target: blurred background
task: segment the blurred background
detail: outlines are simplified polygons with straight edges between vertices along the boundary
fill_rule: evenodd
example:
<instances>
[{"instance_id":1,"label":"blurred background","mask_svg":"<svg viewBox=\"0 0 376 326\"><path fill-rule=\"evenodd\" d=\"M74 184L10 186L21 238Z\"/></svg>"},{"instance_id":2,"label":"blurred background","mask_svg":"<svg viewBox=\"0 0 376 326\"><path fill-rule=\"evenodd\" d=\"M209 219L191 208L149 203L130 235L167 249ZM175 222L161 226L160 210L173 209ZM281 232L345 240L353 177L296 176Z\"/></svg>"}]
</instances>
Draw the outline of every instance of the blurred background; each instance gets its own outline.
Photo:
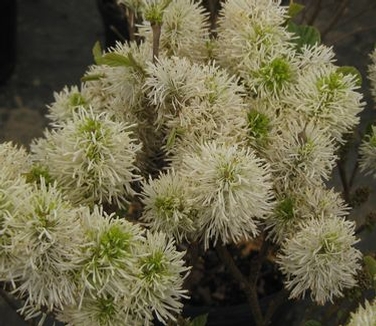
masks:
<instances>
[{"instance_id":1,"label":"blurred background","mask_svg":"<svg viewBox=\"0 0 376 326\"><path fill-rule=\"evenodd\" d=\"M0 0L0 142L11 140L27 147L33 137L41 137L48 122L44 117L47 110L47 105L53 101L53 93L59 91L66 85L80 85L80 79L89 64L93 64L92 47L98 39L102 45L112 42L116 35L112 33L111 24L119 24L119 17L112 0L66 0L62 1L46 0ZM370 94L368 81L366 77L367 67L370 62L369 55L376 43L376 0L294 0L306 7L296 19L299 23L312 24L322 32L323 43L334 47L339 65L355 66L363 76L362 89L367 106L361 117L361 123L356 135L358 141L367 124L376 119L376 113ZM361 175L354 184L354 189L365 185L372 190L366 203L353 211L353 218L361 221L376 207L375 182ZM24 325L1 298L0 300L0 326ZM359 246L366 251L376 251L376 232L370 233L364 232ZM356 157L354 153L344 167L345 171L350 176L355 165ZM338 170L333 175L332 185L340 189L341 185Z\"/></svg>"}]
</instances>

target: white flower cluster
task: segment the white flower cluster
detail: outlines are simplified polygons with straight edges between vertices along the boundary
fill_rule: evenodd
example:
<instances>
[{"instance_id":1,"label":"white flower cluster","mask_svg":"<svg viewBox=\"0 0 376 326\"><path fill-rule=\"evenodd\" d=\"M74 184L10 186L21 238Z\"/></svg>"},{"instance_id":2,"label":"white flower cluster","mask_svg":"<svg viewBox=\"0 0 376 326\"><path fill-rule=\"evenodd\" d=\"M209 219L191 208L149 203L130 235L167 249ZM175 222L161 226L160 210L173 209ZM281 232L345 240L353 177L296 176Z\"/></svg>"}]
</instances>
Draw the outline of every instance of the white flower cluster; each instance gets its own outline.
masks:
<instances>
[{"instance_id":1,"label":"white flower cluster","mask_svg":"<svg viewBox=\"0 0 376 326\"><path fill-rule=\"evenodd\" d=\"M354 223L346 220L349 209L337 192L325 186L337 159L336 151L357 124L363 105L356 76L335 65L333 50L316 42L303 44L296 41L301 37L287 28L287 8L272 0L233 0L225 2L219 16L217 29L218 37L211 37L206 14L195 0L149 0L135 1L121 0L123 4L146 20L138 29L143 43L119 44L103 53L97 46L93 50L96 64L87 69L81 86L67 87L55 95L55 102L48 106L52 129L45 132L46 137L33 141L30 155L5 143L0 149L0 156L5 158L0 177L1 279L12 284L15 293L28 298L25 310L30 317L39 307L58 312L58 318L70 325L150 325L154 316L165 323L183 308L179 300L186 296L182 284L188 268L184 267L183 253L177 251L173 242L199 240L206 248L253 239L262 233L281 248L277 261L293 298L302 296L309 292L313 300L321 304L343 294L343 290L355 286L361 255L355 247ZM109 212L126 208L137 197L143 209L138 226ZM154 26L160 24L159 56L155 57Z\"/></svg>"},{"instance_id":2,"label":"white flower cluster","mask_svg":"<svg viewBox=\"0 0 376 326\"><path fill-rule=\"evenodd\" d=\"M371 301L366 300L363 306L361 303L356 311L356 312L351 313L350 320L346 325L347 326L371 326L376 324L376 303L375 301L369 302Z\"/></svg>"},{"instance_id":3,"label":"white flower cluster","mask_svg":"<svg viewBox=\"0 0 376 326\"><path fill-rule=\"evenodd\" d=\"M156 316L161 321L173 320L182 308L181 298L186 296L183 286L183 280L189 269L183 259L185 252L177 251L173 240L167 238L164 233L150 234L141 227L115 215L104 212L101 206L86 207L70 201L66 190L60 187L58 182L49 181L42 175L49 175L47 171L39 166L33 167L25 151L14 146L10 143L0 144L0 152L5 158L0 170L0 282L9 282L13 294L25 300L25 304L21 311L27 319L40 315L40 310L57 314L57 319L72 325L150 325Z\"/></svg>"}]
</instances>

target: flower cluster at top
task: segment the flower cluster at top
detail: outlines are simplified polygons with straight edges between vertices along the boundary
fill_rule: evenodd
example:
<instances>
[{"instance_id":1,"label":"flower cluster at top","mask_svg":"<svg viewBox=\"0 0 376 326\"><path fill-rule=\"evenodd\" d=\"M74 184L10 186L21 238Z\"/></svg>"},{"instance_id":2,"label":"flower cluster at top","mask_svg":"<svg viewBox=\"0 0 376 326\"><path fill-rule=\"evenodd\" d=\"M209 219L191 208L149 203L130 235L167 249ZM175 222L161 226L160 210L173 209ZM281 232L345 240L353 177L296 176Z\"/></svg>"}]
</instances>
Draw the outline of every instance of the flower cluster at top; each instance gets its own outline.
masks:
<instances>
[{"instance_id":1,"label":"flower cluster at top","mask_svg":"<svg viewBox=\"0 0 376 326\"><path fill-rule=\"evenodd\" d=\"M336 65L332 48L306 40L290 28L287 8L272 0L233 0L223 3L214 37L209 29L208 16L200 5L192 0L150 1L122 1L145 21L138 29L141 42L120 43L104 52L96 46L93 51L96 63L88 68L80 86L64 87L49 107L50 126L43 138L32 141L30 154L9 144L1 145L0 156L5 159L0 176L1 280L10 282L16 294L27 298L24 312L30 316L43 307L58 314L58 319L73 325L149 325L155 316L164 323L182 309L180 299L186 295L181 285L188 269L184 266L183 253L175 248L174 242L201 241L205 248L253 239L263 233L280 248L277 260L293 298L303 297L308 292L313 300L320 304L342 295L344 290L355 286L361 255L355 247L354 223L346 220L349 209L338 193L326 186L337 158L337 150L358 123L363 104L357 76ZM115 208L121 214L136 198L143 208L139 224L134 224L109 212ZM161 28L158 57L155 52L154 25L157 21Z\"/></svg>"}]
</instances>

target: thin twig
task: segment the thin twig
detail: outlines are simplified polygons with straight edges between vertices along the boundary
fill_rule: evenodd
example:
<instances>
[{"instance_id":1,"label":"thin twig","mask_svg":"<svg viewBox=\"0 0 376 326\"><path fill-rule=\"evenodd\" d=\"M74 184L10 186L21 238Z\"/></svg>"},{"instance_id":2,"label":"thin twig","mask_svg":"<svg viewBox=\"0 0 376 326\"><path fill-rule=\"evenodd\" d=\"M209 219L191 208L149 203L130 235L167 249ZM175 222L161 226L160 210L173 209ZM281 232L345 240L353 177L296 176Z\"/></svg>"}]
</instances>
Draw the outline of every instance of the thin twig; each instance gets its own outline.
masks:
<instances>
[{"instance_id":1,"label":"thin twig","mask_svg":"<svg viewBox=\"0 0 376 326\"><path fill-rule=\"evenodd\" d=\"M135 41L135 12L132 10L128 8L127 9L127 18L129 34L129 41L131 42Z\"/></svg>"},{"instance_id":2,"label":"thin twig","mask_svg":"<svg viewBox=\"0 0 376 326\"><path fill-rule=\"evenodd\" d=\"M350 22L355 20L356 19L369 12L372 12L372 10L375 6L376 8L376 2L375 2L370 5L368 3L367 6L362 10L361 10L354 15L347 19L342 21L341 23L337 25L337 29L343 26L347 26Z\"/></svg>"},{"instance_id":3,"label":"thin twig","mask_svg":"<svg viewBox=\"0 0 376 326\"><path fill-rule=\"evenodd\" d=\"M348 183L349 189L350 190L353 185L355 178L356 175L358 171L359 166L359 162L358 159L359 155L358 154L355 165L353 169Z\"/></svg>"},{"instance_id":4,"label":"thin twig","mask_svg":"<svg viewBox=\"0 0 376 326\"><path fill-rule=\"evenodd\" d=\"M350 191L347 179L347 177L345 169L343 165L344 162L342 160L338 160L337 163L339 174L343 189L343 195L346 202L349 203L350 201Z\"/></svg>"},{"instance_id":5,"label":"thin twig","mask_svg":"<svg viewBox=\"0 0 376 326\"><path fill-rule=\"evenodd\" d=\"M342 41L344 39L351 36L355 35L359 33L363 33L365 32L376 28L376 24L369 26L365 28L362 27L354 30L354 31L351 32L343 35L342 37L338 38L336 38L335 42L338 43Z\"/></svg>"},{"instance_id":6,"label":"thin twig","mask_svg":"<svg viewBox=\"0 0 376 326\"><path fill-rule=\"evenodd\" d=\"M256 286L258 281L260 272L262 265L266 258L268 253L269 246L269 242L264 239L263 238L262 244L257 256L253 261L253 264L251 264L250 272L249 276L249 280L252 285L252 286Z\"/></svg>"},{"instance_id":7,"label":"thin twig","mask_svg":"<svg viewBox=\"0 0 376 326\"><path fill-rule=\"evenodd\" d=\"M234 278L240 285L246 296L249 304L257 326L264 326L264 320L258 298L257 294L257 290L256 286L252 286L246 277L242 273L236 265L231 255L228 251L227 247L224 245L217 245L216 250L218 255L221 260L225 265Z\"/></svg>"},{"instance_id":8,"label":"thin twig","mask_svg":"<svg viewBox=\"0 0 376 326\"><path fill-rule=\"evenodd\" d=\"M321 6L322 2L322 0L317 0L316 3L315 8L314 6L314 11L310 18L307 22L308 25L313 25L317 18L322 8Z\"/></svg>"},{"instance_id":9,"label":"thin twig","mask_svg":"<svg viewBox=\"0 0 376 326\"><path fill-rule=\"evenodd\" d=\"M161 24L156 22L152 22L151 25L153 33L153 62L154 64L157 62L159 55L159 45L161 33Z\"/></svg>"},{"instance_id":10,"label":"thin twig","mask_svg":"<svg viewBox=\"0 0 376 326\"><path fill-rule=\"evenodd\" d=\"M338 9L334 15L332 19L327 26L322 32L321 30L321 35L322 39L324 39L328 32L337 24L339 20L343 15L344 10L345 10L348 4L349 0L343 0L341 4Z\"/></svg>"},{"instance_id":11,"label":"thin twig","mask_svg":"<svg viewBox=\"0 0 376 326\"><path fill-rule=\"evenodd\" d=\"M286 289L284 288L277 293L269 305L265 315L264 320L265 325L268 325L270 322L273 316L276 311L287 298L288 297L288 293Z\"/></svg>"}]
</instances>

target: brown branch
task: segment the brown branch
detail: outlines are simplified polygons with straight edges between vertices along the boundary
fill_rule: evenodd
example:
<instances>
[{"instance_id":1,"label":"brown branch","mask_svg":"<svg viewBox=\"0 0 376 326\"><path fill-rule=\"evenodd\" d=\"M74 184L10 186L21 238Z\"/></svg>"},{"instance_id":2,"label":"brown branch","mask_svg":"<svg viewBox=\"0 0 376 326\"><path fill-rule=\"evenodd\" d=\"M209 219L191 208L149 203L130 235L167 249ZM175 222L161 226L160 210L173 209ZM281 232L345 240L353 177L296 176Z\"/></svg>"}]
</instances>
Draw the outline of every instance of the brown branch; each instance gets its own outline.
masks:
<instances>
[{"instance_id":1,"label":"brown branch","mask_svg":"<svg viewBox=\"0 0 376 326\"><path fill-rule=\"evenodd\" d=\"M308 25L313 25L317 18L322 8L321 6L322 4L322 0L317 0L316 3L315 8L314 6L314 11L310 18L307 22Z\"/></svg>"},{"instance_id":2,"label":"brown branch","mask_svg":"<svg viewBox=\"0 0 376 326\"><path fill-rule=\"evenodd\" d=\"M259 251L257 256L253 260L253 264L251 264L249 276L249 280L252 285L252 286L256 286L259 278L260 272L262 265L266 258L268 253L269 245L270 244L267 240L263 239L260 250Z\"/></svg>"},{"instance_id":3,"label":"brown branch","mask_svg":"<svg viewBox=\"0 0 376 326\"><path fill-rule=\"evenodd\" d=\"M338 160L337 163L339 174L343 189L343 195L346 202L349 203L350 201L350 191L346 173L345 168L343 164L344 163L342 160Z\"/></svg>"},{"instance_id":4,"label":"brown branch","mask_svg":"<svg viewBox=\"0 0 376 326\"><path fill-rule=\"evenodd\" d=\"M347 6L349 2L349 0L343 0L337 11L335 13L332 19L327 26L321 33L322 40L323 39L324 39L328 32L337 24L339 20L343 15L343 13Z\"/></svg>"},{"instance_id":5,"label":"brown branch","mask_svg":"<svg viewBox=\"0 0 376 326\"><path fill-rule=\"evenodd\" d=\"M226 246L218 244L216 247L217 254L228 270L239 284L244 292L246 296L257 326L264 326L264 320L261 309L257 294L257 290L256 286L251 285L247 278L245 277L236 265L231 255L228 251Z\"/></svg>"},{"instance_id":6,"label":"brown branch","mask_svg":"<svg viewBox=\"0 0 376 326\"><path fill-rule=\"evenodd\" d=\"M153 35L153 62L154 64L157 62L159 55L159 45L161 33L161 23L153 22L151 22L151 24Z\"/></svg>"},{"instance_id":7,"label":"brown branch","mask_svg":"<svg viewBox=\"0 0 376 326\"><path fill-rule=\"evenodd\" d=\"M363 33L363 32L371 30L376 28L376 24L374 25L369 26L366 28L362 28L362 27L357 29L352 32L346 34L339 38L337 38L335 42L338 43L344 39L353 35L355 35L359 33Z\"/></svg>"},{"instance_id":8,"label":"brown branch","mask_svg":"<svg viewBox=\"0 0 376 326\"><path fill-rule=\"evenodd\" d=\"M135 41L135 12L132 10L128 8L127 9L127 18L129 34L129 41L131 42Z\"/></svg>"},{"instance_id":9,"label":"brown branch","mask_svg":"<svg viewBox=\"0 0 376 326\"><path fill-rule=\"evenodd\" d=\"M367 6L362 10L361 10L349 18L347 19L342 21L341 24L339 24L338 23L337 28L348 25L350 22L358 18L367 13L372 11L372 9L376 7L376 2L375 2L370 5L368 3Z\"/></svg>"},{"instance_id":10,"label":"brown branch","mask_svg":"<svg viewBox=\"0 0 376 326\"><path fill-rule=\"evenodd\" d=\"M269 305L265 315L264 321L265 325L268 325L270 322L275 312L286 299L287 299L288 295L288 291L284 288L274 295L276 296L274 297Z\"/></svg>"}]
</instances>

